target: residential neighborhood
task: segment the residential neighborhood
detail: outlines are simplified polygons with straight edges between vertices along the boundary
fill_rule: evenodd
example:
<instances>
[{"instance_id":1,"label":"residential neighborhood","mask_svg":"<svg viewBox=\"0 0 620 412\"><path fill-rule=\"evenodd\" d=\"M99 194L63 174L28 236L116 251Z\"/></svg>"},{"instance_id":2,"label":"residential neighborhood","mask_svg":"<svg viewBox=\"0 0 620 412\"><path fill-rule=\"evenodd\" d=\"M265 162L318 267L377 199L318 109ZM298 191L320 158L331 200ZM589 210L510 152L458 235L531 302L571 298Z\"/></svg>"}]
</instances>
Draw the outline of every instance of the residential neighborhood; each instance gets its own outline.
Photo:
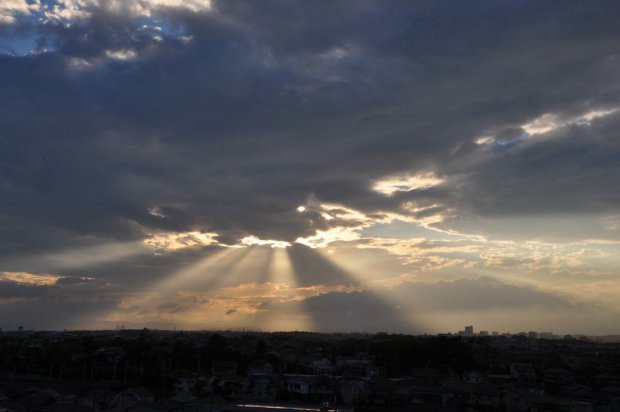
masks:
<instances>
[{"instance_id":1,"label":"residential neighborhood","mask_svg":"<svg viewBox=\"0 0 620 412\"><path fill-rule=\"evenodd\" d=\"M2 333L0 340L0 412L41 411L220 411L225 412L322 411L380 412L397 411L620 412L620 344L611 339L521 334L454 333L441 335L331 334L296 332L158 331L138 330L59 332L16 331Z\"/></svg>"}]
</instances>

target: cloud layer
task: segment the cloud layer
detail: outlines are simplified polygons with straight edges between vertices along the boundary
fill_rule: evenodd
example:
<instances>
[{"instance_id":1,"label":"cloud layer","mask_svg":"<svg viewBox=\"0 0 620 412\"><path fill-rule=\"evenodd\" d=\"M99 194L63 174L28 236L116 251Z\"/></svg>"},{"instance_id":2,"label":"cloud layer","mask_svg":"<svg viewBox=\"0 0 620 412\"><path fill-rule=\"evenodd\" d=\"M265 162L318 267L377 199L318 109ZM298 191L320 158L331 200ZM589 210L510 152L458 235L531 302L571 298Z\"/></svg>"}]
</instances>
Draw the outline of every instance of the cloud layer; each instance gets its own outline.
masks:
<instances>
[{"instance_id":1,"label":"cloud layer","mask_svg":"<svg viewBox=\"0 0 620 412\"><path fill-rule=\"evenodd\" d=\"M620 226L620 199L613 183L620 178L618 134L620 99L617 56L620 45L616 5L528 1L509 4L478 2L459 5L441 1L401 2L339 1L333 2L118 0L10 1L0 4L0 263L0 271L58 276L55 285L9 286L15 295L45 290L46 296L60 297L63 279L94 278L78 287L93 291L97 281L116 289L102 294L99 312L124 305L126 294L141 293L202 258L233 248L286 248L297 284L288 283L293 302L306 301L309 314L316 302L339 302L346 307L389 278L437 284L438 279L455 283L455 290L468 296L469 280L489 275L513 286L571 294L582 300L597 300L597 291L614 290ZM507 293L504 301L529 305L519 289ZM205 296L196 301L185 300L184 307L216 304ZM299 244L321 249L332 248L335 255L314 254ZM292 290L319 285L314 298ZM268 273L269 261L264 259L251 273ZM335 263L361 271L344 276ZM230 319L244 310L223 305ZM354 264L374 257L363 269ZM618 309L609 302L608 316ZM347 321L321 326L332 329ZM67 299L53 304L62 310Z\"/></svg>"}]
</instances>

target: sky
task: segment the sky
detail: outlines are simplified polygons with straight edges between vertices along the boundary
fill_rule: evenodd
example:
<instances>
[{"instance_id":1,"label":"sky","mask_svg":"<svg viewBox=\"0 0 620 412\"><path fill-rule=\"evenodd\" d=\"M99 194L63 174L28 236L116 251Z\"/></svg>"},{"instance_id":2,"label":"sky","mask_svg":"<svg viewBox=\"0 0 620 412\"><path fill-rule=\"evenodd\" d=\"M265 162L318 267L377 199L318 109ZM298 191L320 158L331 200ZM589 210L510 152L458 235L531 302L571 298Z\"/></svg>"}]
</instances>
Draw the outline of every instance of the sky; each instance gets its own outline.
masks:
<instances>
[{"instance_id":1,"label":"sky","mask_svg":"<svg viewBox=\"0 0 620 412\"><path fill-rule=\"evenodd\" d=\"M52 0L0 0L0 326L5 330L141 328L291 330L362 332L434 333L460 330L466 325L488 331L620 334L617 320L620 313L620 37L619 3L574 1L434 1Z\"/></svg>"}]
</instances>

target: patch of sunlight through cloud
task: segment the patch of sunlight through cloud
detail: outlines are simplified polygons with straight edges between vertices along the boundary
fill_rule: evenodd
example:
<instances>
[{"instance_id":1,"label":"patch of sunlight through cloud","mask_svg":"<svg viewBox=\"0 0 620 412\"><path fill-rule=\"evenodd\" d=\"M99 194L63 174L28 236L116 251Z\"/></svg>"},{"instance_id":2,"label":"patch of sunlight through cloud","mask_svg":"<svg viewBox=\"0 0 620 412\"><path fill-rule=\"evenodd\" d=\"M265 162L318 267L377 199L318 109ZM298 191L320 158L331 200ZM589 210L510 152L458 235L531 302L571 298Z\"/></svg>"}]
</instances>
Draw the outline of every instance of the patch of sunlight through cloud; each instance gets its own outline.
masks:
<instances>
[{"instance_id":1,"label":"patch of sunlight through cloud","mask_svg":"<svg viewBox=\"0 0 620 412\"><path fill-rule=\"evenodd\" d=\"M609 116L620 111L620 108L606 109L594 110L570 117L563 117L557 113L545 113L525 123L520 126L524 133L519 139L523 140L536 135L540 135L548 133L560 128L573 125L586 126L590 126L592 121ZM474 138L474 142L479 145L484 145L492 143L504 144L501 139L496 136L489 135L485 135Z\"/></svg>"},{"instance_id":2,"label":"patch of sunlight through cloud","mask_svg":"<svg viewBox=\"0 0 620 412\"><path fill-rule=\"evenodd\" d=\"M561 118L559 115L551 113L546 113L539 117L521 126L524 131L530 135L547 133L561 127L567 126L572 124L585 125L590 125L591 121L600 118L604 117L617 112L620 108L612 108L614 109L602 110L595 110L576 116L566 119Z\"/></svg>"},{"instance_id":3,"label":"patch of sunlight through cloud","mask_svg":"<svg viewBox=\"0 0 620 412\"><path fill-rule=\"evenodd\" d=\"M25 0L2 0L0 3L0 23L6 24L10 24L14 23L16 19L16 15L29 15L32 11L36 10L36 4L30 4Z\"/></svg>"},{"instance_id":4,"label":"patch of sunlight through cloud","mask_svg":"<svg viewBox=\"0 0 620 412\"><path fill-rule=\"evenodd\" d=\"M338 241L352 241L359 240L361 236L358 232L359 229L355 227L335 227L327 230L317 230L315 234L304 238L300 237L295 240L295 243L302 244L311 248L322 248L326 247L331 243Z\"/></svg>"},{"instance_id":5,"label":"patch of sunlight through cloud","mask_svg":"<svg viewBox=\"0 0 620 412\"><path fill-rule=\"evenodd\" d=\"M354 209L345 206L340 204L325 203L321 203L320 208L333 219L334 218L345 220L356 221L361 223L367 221L368 217L363 213Z\"/></svg>"},{"instance_id":6,"label":"patch of sunlight through cloud","mask_svg":"<svg viewBox=\"0 0 620 412\"><path fill-rule=\"evenodd\" d=\"M0 281L4 280L16 283L29 285L34 286L48 286L55 285L59 279L63 278L57 275L51 274L35 274L24 272L0 272Z\"/></svg>"},{"instance_id":7,"label":"patch of sunlight through cloud","mask_svg":"<svg viewBox=\"0 0 620 412\"><path fill-rule=\"evenodd\" d=\"M251 246L255 245L262 246L269 246L272 248L285 248L291 245L289 242L276 240L266 239L261 239L257 237L252 235L253 236L248 236L241 239L240 243L247 246Z\"/></svg>"},{"instance_id":8,"label":"patch of sunlight through cloud","mask_svg":"<svg viewBox=\"0 0 620 412\"><path fill-rule=\"evenodd\" d=\"M122 14L128 17L137 18L154 18L159 9L168 8L184 9L194 13L198 13L211 10L212 5L210 0L144 0L131 2L118 0L56 0L48 4L44 3L38 4L36 3L30 7L31 11L41 12L42 18L45 22L62 22L70 24L78 20L83 20L91 17L93 9L103 9L108 13L114 15L118 15ZM22 0L9 0L7 1L18 3L26 3Z\"/></svg>"},{"instance_id":9,"label":"patch of sunlight through cloud","mask_svg":"<svg viewBox=\"0 0 620 412\"><path fill-rule=\"evenodd\" d=\"M192 247L207 246L218 244L217 238L218 234L214 233L197 231L190 231L188 232L166 232L150 234L143 240L144 244L156 250L163 251L178 250Z\"/></svg>"},{"instance_id":10,"label":"patch of sunlight through cloud","mask_svg":"<svg viewBox=\"0 0 620 412\"><path fill-rule=\"evenodd\" d=\"M136 51L129 49L118 49L116 50L106 50L104 55L110 59L123 61L134 60L137 56Z\"/></svg>"},{"instance_id":11,"label":"patch of sunlight through cloud","mask_svg":"<svg viewBox=\"0 0 620 412\"><path fill-rule=\"evenodd\" d=\"M374 182L372 189L386 196L391 196L397 192L407 192L415 190L426 189L442 184L445 180L438 177L432 172L424 172L413 175L398 175L385 177Z\"/></svg>"}]
</instances>

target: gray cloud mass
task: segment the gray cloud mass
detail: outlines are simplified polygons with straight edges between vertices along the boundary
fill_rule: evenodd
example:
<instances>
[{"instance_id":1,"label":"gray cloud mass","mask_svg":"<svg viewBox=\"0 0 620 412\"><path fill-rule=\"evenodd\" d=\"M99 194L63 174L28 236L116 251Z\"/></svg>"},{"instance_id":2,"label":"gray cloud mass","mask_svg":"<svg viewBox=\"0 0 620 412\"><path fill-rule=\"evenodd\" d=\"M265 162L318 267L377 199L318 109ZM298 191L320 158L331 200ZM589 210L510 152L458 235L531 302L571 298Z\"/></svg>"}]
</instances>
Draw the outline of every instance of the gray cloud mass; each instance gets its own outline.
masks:
<instances>
[{"instance_id":1,"label":"gray cloud mass","mask_svg":"<svg viewBox=\"0 0 620 412\"><path fill-rule=\"evenodd\" d=\"M442 216L433 227L492 235L489 220L553 215L610 218L620 215L620 199L614 183L620 179L620 147L617 133L620 115L619 25L620 4L547 1L449 3L445 1L360 1L310 2L214 0L206 10L154 5L148 18L134 15L132 2L82 1L82 15L68 19L38 19L36 12L15 14L14 22L0 17L0 263L0 271L20 271L15 258L105 242L140 242L147 232L209 231L229 246L247 236L291 242L329 228L352 225L350 220L329 219L313 208L298 213L298 205L334 203L371 215L406 214L418 220ZM97 282L59 281L66 287L92 289L98 281L125 285L133 291L195 258L190 251L166 255L142 255L126 260L58 271L71 277L93 276ZM357 285L327 261L308 263L303 246L288 251L301 285ZM439 185L386 195L373 189L374 182L387 176L431 173L443 180ZM2 285L0 298L50 296L41 286ZM498 289L496 299L517 305L539 297ZM592 236L620 241L618 228L608 225ZM336 295L322 295L306 302L330 301ZM543 235L521 226L525 237ZM19 50L26 40L34 45L34 50ZM413 213L405 205L413 203L423 208ZM472 285L453 285L462 294ZM576 238L568 229L557 237Z\"/></svg>"}]
</instances>

